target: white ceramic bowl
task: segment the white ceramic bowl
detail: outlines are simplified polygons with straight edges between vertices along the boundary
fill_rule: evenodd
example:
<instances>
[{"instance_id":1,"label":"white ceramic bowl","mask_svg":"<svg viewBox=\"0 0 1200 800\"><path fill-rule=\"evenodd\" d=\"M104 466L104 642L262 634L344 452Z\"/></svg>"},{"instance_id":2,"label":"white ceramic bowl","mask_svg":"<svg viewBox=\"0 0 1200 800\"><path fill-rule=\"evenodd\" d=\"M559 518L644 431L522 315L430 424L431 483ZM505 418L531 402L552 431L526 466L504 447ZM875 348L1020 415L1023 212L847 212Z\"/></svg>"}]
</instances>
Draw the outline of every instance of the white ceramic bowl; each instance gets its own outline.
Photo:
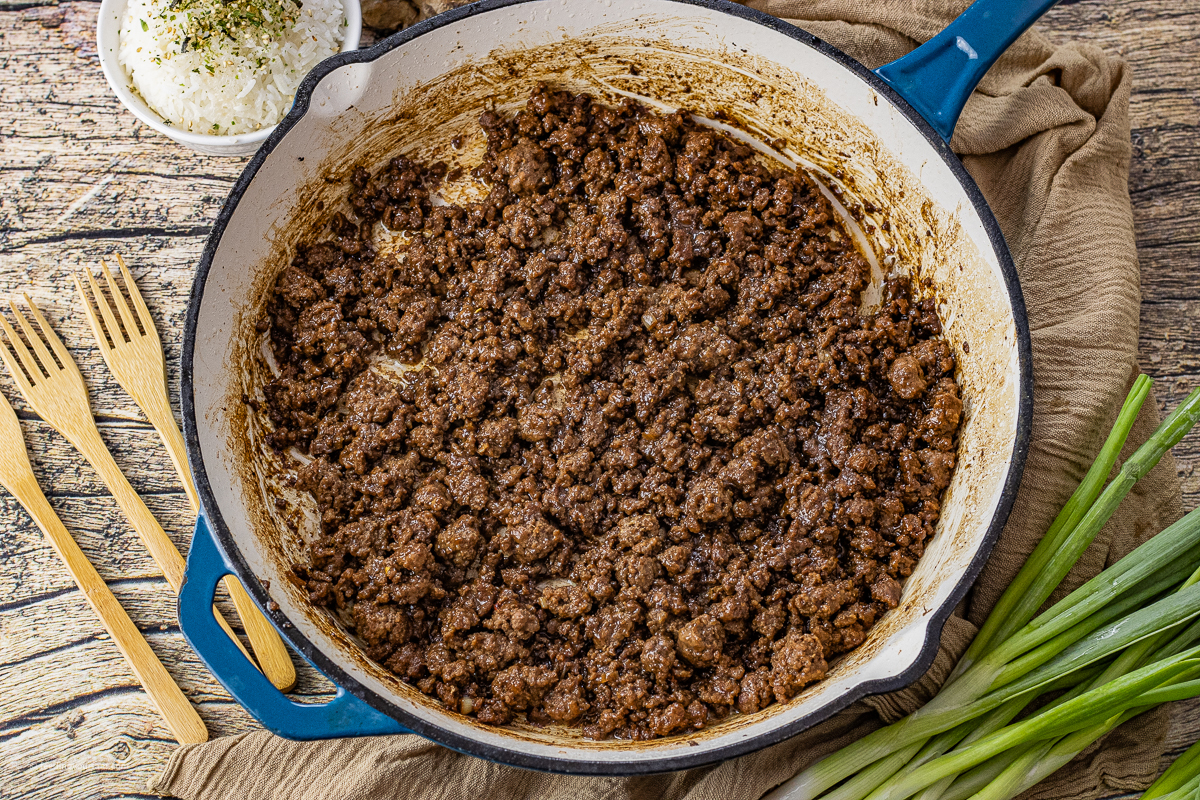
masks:
<instances>
[{"instance_id":1,"label":"white ceramic bowl","mask_svg":"<svg viewBox=\"0 0 1200 800\"><path fill-rule=\"evenodd\" d=\"M120 26L127 0L102 0L97 20L97 48L102 69L109 84L124 106L143 123L171 139L207 155L228 156L247 156L253 154L277 126L270 126L254 132L234 135L211 135L185 131L168 124L161 115L151 109L133 88L128 74L118 61L119 37ZM358 49L361 35L362 21L360 0L342 0L347 22L341 53Z\"/></svg>"}]
</instances>

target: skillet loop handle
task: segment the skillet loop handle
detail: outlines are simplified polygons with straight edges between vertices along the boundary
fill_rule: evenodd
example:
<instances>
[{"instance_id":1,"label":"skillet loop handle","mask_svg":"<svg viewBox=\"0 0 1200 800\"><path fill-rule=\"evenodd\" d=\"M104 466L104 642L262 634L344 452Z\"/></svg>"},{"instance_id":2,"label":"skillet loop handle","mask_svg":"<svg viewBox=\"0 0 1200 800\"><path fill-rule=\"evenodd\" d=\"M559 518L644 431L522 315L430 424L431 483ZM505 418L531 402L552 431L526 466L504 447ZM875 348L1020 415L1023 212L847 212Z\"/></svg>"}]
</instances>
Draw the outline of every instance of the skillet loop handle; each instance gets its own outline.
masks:
<instances>
[{"instance_id":1,"label":"skillet loop handle","mask_svg":"<svg viewBox=\"0 0 1200 800\"><path fill-rule=\"evenodd\" d=\"M184 584L179 595L179 617L181 629L189 643L217 679L252 716L277 735L293 740L309 740L356 736L409 733L406 728L341 687L332 701L321 704L296 703L278 691L260 671L247 659L219 626L212 610L213 598L219 579L235 570L218 547L205 517L201 514L197 519L194 537L188 558Z\"/></svg>"},{"instance_id":2,"label":"skillet loop handle","mask_svg":"<svg viewBox=\"0 0 1200 800\"><path fill-rule=\"evenodd\" d=\"M978 0L932 39L906 55L875 70L876 74L891 86L949 142L958 119L973 89L1005 50L1058 0Z\"/></svg>"}]
</instances>

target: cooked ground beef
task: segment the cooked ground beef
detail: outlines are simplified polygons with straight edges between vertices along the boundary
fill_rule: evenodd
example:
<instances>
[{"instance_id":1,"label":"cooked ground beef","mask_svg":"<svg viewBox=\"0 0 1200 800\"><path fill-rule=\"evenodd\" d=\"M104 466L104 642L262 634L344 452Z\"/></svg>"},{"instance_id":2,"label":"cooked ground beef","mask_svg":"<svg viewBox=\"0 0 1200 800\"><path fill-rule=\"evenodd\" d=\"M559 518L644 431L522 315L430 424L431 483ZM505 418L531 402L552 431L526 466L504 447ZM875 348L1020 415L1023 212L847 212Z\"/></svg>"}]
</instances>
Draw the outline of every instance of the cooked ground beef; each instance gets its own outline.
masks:
<instances>
[{"instance_id":1,"label":"cooked ground beef","mask_svg":"<svg viewBox=\"0 0 1200 800\"><path fill-rule=\"evenodd\" d=\"M865 313L860 298L871 272L824 196L807 176L768 165L748 148L679 114L662 115L630 102L615 108L543 87L513 116L481 115L489 146L474 175L489 191L479 203L434 204L447 167L396 158L375 173L356 169L348 186L349 213L332 215L328 233L303 246L275 285L263 323L282 373L266 385L262 410L272 422L271 443L311 455L296 480L320 508L322 529L297 570L313 600L347 618L373 659L445 705L496 725L515 719L578 725L587 737L651 738L702 727L733 712L753 713L824 677L830 659L862 643L869 628L891 607L933 532L953 466L962 405L933 301L920 298L906 278L886 281L881 307ZM381 253L372 234L380 224L412 236L396 253Z\"/></svg>"}]
</instances>

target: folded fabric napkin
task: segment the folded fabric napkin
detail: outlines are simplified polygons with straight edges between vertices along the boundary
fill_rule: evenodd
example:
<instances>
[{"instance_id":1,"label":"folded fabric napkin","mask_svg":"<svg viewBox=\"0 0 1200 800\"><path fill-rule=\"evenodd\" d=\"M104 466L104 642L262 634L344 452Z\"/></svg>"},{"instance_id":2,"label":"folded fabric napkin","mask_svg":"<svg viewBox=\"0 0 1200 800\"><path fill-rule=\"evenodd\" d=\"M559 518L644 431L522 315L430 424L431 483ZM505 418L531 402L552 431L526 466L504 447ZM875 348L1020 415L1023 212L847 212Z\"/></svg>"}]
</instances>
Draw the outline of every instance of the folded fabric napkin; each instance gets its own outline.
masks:
<instances>
[{"instance_id":1,"label":"folded fabric napkin","mask_svg":"<svg viewBox=\"0 0 1200 800\"><path fill-rule=\"evenodd\" d=\"M1036 390L1033 440L1020 492L1007 528L972 594L946 626L936 663L918 683L900 692L866 699L789 742L714 767L664 775L623 779L552 776L505 767L458 754L413 735L304 743L286 741L262 731L179 748L150 790L192 800L324 800L384 798L565 798L681 800L753 800L817 758L920 706L942 681L980 623L1088 468L1136 372L1140 292L1127 180L1130 151L1128 109L1131 80L1123 63L1088 45L1055 46L1035 32L1022 37L988 74L967 105L952 142L996 214L1020 274L1031 326ZM759 0L750 4L814 33L873 68L899 56L936 33L967 6L967 0L889 0L867 4L850 0ZM1158 771L1170 709L1162 708L1125 724L1028 794L1030 798L1086 798L1144 788ZM1064 584L1072 589L1180 516L1181 497L1172 459L1168 456L1133 491ZM1143 442L1157 422L1156 404L1148 403L1128 447Z\"/></svg>"}]
</instances>

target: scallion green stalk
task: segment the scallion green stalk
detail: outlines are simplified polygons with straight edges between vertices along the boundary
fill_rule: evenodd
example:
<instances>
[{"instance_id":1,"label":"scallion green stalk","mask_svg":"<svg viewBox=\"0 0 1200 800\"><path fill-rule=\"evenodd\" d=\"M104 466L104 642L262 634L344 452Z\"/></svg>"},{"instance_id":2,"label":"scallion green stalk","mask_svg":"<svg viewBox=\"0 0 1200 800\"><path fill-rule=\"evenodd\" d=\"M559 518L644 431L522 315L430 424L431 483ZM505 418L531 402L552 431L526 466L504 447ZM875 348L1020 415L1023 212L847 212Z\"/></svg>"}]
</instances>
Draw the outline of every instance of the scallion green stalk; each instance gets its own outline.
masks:
<instances>
[{"instance_id":1,"label":"scallion green stalk","mask_svg":"<svg viewBox=\"0 0 1200 800\"><path fill-rule=\"evenodd\" d=\"M1109 435L1088 472L1003 594L951 674L951 681L973 664L995 643L1003 642L1030 620L1058 583L1051 585L1046 575L1058 572L1054 562L1065 537L1074 529L1100 494L1153 383L1147 375L1138 375L1125 400ZM1072 560L1063 575L1071 568Z\"/></svg>"},{"instance_id":2,"label":"scallion green stalk","mask_svg":"<svg viewBox=\"0 0 1200 800\"><path fill-rule=\"evenodd\" d=\"M965 747L1002 728L1013 720L1027 704L1026 698L1017 698L1000 706L977 720L971 720L948 732L932 737L921 751L921 758L912 762L910 766L914 767L936 758L957 747ZM938 800L953 781L953 777L947 777L927 787L917 796L917 800ZM965 729L966 735L961 734Z\"/></svg>"},{"instance_id":3,"label":"scallion green stalk","mask_svg":"<svg viewBox=\"0 0 1200 800\"><path fill-rule=\"evenodd\" d=\"M948 689L942 691L921 710L936 708L923 714L919 711L883 730L906 735L905 747L987 713L1008 701L1023 697L1028 699L1032 693L1081 668L1103 660L1146 638L1200 616L1200 585L1193 585L1162 598L1094 631L1070 645L1053 658L1019 679L1000 687L991 686L991 675L982 672L983 662ZM989 685L980 690L969 682L976 672L989 680ZM1194 525L1200 526L1200 510L1188 515Z\"/></svg>"},{"instance_id":4,"label":"scallion green stalk","mask_svg":"<svg viewBox=\"0 0 1200 800\"><path fill-rule=\"evenodd\" d=\"M848 746L862 751L864 742L876 748L867 765L919 742L923 745L932 736L987 713L1011 700L1026 699L1072 672L1105 659L1138 642L1200 615L1200 585L1194 585L1165 597L1093 632L1072 644L1052 659L1016 681L989 691L998 670L984 671L986 660L964 675L951 687L944 689L919 711ZM769 800L791 800L793 787L789 781L768 795ZM1189 515L1194 524L1200 524L1200 510ZM930 784L922 784L913 791L919 790ZM944 774L929 783L941 780ZM1159 663L1171 663L1171 658Z\"/></svg>"},{"instance_id":5,"label":"scallion green stalk","mask_svg":"<svg viewBox=\"0 0 1200 800\"><path fill-rule=\"evenodd\" d=\"M1156 794L1151 800L1196 800L1200 795L1200 774L1186 782L1177 789L1168 792L1164 794ZM1149 790L1147 790L1147 794L1143 794L1143 798L1147 797Z\"/></svg>"},{"instance_id":6,"label":"scallion green stalk","mask_svg":"<svg viewBox=\"0 0 1200 800\"><path fill-rule=\"evenodd\" d=\"M1190 681L1167 688L1163 685L1200 666L1200 648L1193 648L1178 656L1138 669L1063 703L992 734L972 745L934 760L911 771L882 787L870 796L870 800L903 800L944 778L955 775L1015 746L1052 737L1060 737L1127 711L1132 707L1148 705L1153 694L1176 688L1177 697L1200 695L1200 681Z\"/></svg>"},{"instance_id":7,"label":"scallion green stalk","mask_svg":"<svg viewBox=\"0 0 1200 800\"><path fill-rule=\"evenodd\" d=\"M992 765L992 769L977 773L973 778L989 777L984 783L970 787L972 800L1011 800L1067 763L1095 741L1118 725L1153 706L1139 706L1067 734L1058 739L1022 743L994 756L979 766ZM1081 685L1036 713L1040 715L1073 699L1085 690L1096 689L1136 668L1159 662L1165 651L1174 650L1181 652L1197 638L1197 625L1184 628L1181 622L1173 628L1163 631L1124 650L1096 678ZM1200 582L1200 569L1196 569L1175 591L1182 591ZM956 785L958 774L941 779L938 783ZM1197 670L1193 669L1176 676L1173 680L1192 677ZM958 787L960 791L969 787L965 785ZM1176 691L1188 691L1177 687Z\"/></svg>"},{"instance_id":8,"label":"scallion green stalk","mask_svg":"<svg viewBox=\"0 0 1200 800\"><path fill-rule=\"evenodd\" d=\"M1044 571L1035 590L1031 589L1031 598L1040 598L1039 607L1065 577L1136 482L1153 468L1167 451L1181 440L1200 418L1200 388L1192 392L1167 418L1143 445L1123 463L1118 473L1063 541L1052 558L1053 569ZM1073 592L1042 615L1026 623L1004 640L997 640L986 656L1006 662L1045 641L1072 624L1059 618L1077 621L1100 607L1159 567L1150 567L1145 562L1164 563L1152 557L1167 549L1169 559L1178 559L1181 553L1177 537L1171 536L1145 551L1141 548L1160 538L1156 536L1138 549L1141 553L1138 558L1121 560ZM1187 548L1196 544L1196 540L1189 540Z\"/></svg>"},{"instance_id":9,"label":"scallion green stalk","mask_svg":"<svg viewBox=\"0 0 1200 800\"><path fill-rule=\"evenodd\" d=\"M969 720L956 727L932 737L925 742L918 741L914 744L876 762L822 796L822 800L859 800L866 797L903 768L914 768L941 755L956 745L968 744L1007 725L1027 703L1026 699L1018 698L993 710L978 720Z\"/></svg>"},{"instance_id":10,"label":"scallion green stalk","mask_svg":"<svg viewBox=\"0 0 1200 800\"><path fill-rule=\"evenodd\" d=\"M1052 668L1073 670L1112 655L1119 650L1200 613L1186 605L1200 599L1200 594L1175 600L1166 607L1175 614L1163 625L1136 614L1085 636L1090 619L1127 592L1143 591L1156 572L1178 563L1181 554L1200 544L1200 518L1180 527L1150 551L1136 550L1103 580L1090 582L1030 624L1029 619L1064 577L1132 487L1200 418L1200 390L1194 391L1123 465L1117 476L1102 492L1098 488L1117 456L1149 388L1148 378L1135 384L1100 455L1080 487L984 624L987 636L974 642L947 686L924 707L903 720L875 732L815 764L769 795L770 800L809 800L871 764L947 730L1019 696L1037 690L1056 677ZM1053 640L1054 644L1006 673L1009 662ZM1101 642L1097 634L1106 634L1109 640Z\"/></svg>"},{"instance_id":11,"label":"scallion green stalk","mask_svg":"<svg viewBox=\"0 0 1200 800\"><path fill-rule=\"evenodd\" d=\"M921 753L928 753L929 759L939 756L956 746L966 746L1008 724L1027 704L1026 698L1016 698L978 719L964 723L960 728L970 729L970 733L959 742L957 728L953 737L947 738L947 734L940 734L931 739ZM1042 689L1044 693L1068 689L1074 690L1092 685L1093 680L1105 672L1103 665L1094 665L1063 676ZM917 796L917 800L940 800L955 779L951 777L938 782L925 789ZM978 787L987 784L986 779ZM912 766L918 765L914 759Z\"/></svg>"},{"instance_id":12,"label":"scallion green stalk","mask_svg":"<svg viewBox=\"0 0 1200 800\"><path fill-rule=\"evenodd\" d=\"M1078 730L1059 739L1022 745L998 755L964 774L943 780L938 785L951 784L937 794L941 800L1010 800L1059 769L1098 739L1121 723L1145 710L1136 708L1100 723ZM1180 631L1182 624L1128 648L1115 658L1101 674L1086 684L1087 688L1094 688L1137 667L1175 655L1191 646L1200 636L1200 621ZM1200 569L1196 569L1175 591L1182 590L1200 581ZM1055 701L1053 706L1071 698L1073 691ZM928 790L920 796L924 800Z\"/></svg>"},{"instance_id":13,"label":"scallion green stalk","mask_svg":"<svg viewBox=\"0 0 1200 800\"><path fill-rule=\"evenodd\" d=\"M1176 588L1188 574L1193 564L1200 560L1200 548L1193 548L1194 554L1191 559L1174 556L1167 559L1150 578L1123 597L1109 599L1108 605L1102 607L1092 614L1083 616L1077 623L1005 665L997 675L994 686L1005 685L1025 675L1053 658L1075 643L1101 627L1122 618L1168 590ZM1200 516L1193 518L1189 524L1197 526L1192 535L1200 535Z\"/></svg>"},{"instance_id":14,"label":"scallion green stalk","mask_svg":"<svg viewBox=\"0 0 1200 800\"><path fill-rule=\"evenodd\" d=\"M922 742L918 741L913 744L896 751L888 756L877 760L824 795L821 800L860 800L870 794L903 768L907 766L922 748Z\"/></svg>"},{"instance_id":15,"label":"scallion green stalk","mask_svg":"<svg viewBox=\"0 0 1200 800\"><path fill-rule=\"evenodd\" d=\"M1024 748L1016 748L989 760L950 779L950 785L940 796L940 800L967 800L982 791L1002 774L1011 764L1013 760L1032 747L1038 747L1041 743L1035 743Z\"/></svg>"},{"instance_id":16,"label":"scallion green stalk","mask_svg":"<svg viewBox=\"0 0 1200 800\"><path fill-rule=\"evenodd\" d=\"M1026 695L1033 690L1041 688L1054 679L1086 665L1098 662L1142 640L1200 616L1200 585L1193 585L1165 597L1097 630L1066 648L1062 653L1018 680L997 688L980 699L994 706L1012 697ZM1200 512L1192 512L1192 516L1200 522Z\"/></svg>"}]
</instances>

